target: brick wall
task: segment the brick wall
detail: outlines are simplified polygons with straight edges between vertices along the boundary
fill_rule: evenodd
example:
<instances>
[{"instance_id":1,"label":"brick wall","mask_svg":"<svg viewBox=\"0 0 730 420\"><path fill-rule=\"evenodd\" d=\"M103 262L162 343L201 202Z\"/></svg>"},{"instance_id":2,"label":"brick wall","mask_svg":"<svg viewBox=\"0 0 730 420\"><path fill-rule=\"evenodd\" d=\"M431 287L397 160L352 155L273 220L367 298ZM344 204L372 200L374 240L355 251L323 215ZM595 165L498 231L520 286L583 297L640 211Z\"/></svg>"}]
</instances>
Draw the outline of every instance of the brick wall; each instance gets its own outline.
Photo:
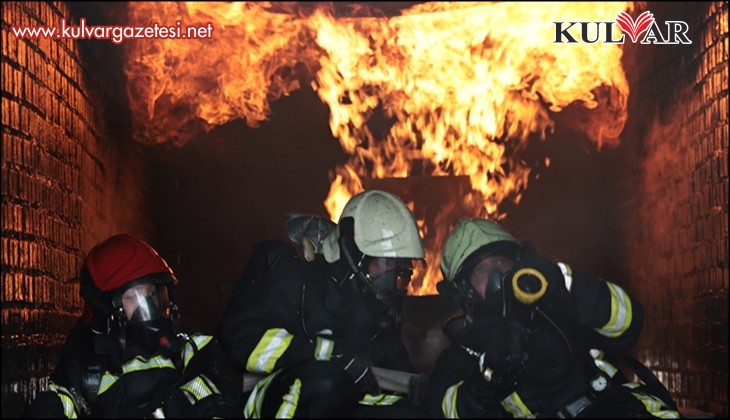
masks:
<instances>
[{"instance_id":1,"label":"brick wall","mask_svg":"<svg viewBox=\"0 0 730 420\"><path fill-rule=\"evenodd\" d=\"M2 8L2 244L2 417L18 416L37 391L45 387L67 333L82 308L76 278L83 257L93 244L116 232L124 231L146 237L151 230L145 220L140 150L127 133L121 75L114 50L102 51L109 42L38 39L17 39L10 31L10 26L59 26L62 18L74 18L69 5L61 2L5 2Z\"/></svg>"},{"instance_id":2,"label":"brick wall","mask_svg":"<svg viewBox=\"0 0 730 420\"><path fill-rule=\"evenodd\" d=\"M621 182L616 183L617 230L614 242L618 270L612 277L621 278L646 306L645 330L636 348L636 356L650 367L670 390L680 406L727 416L728 372L728 7L727 1L699 3L648 3L645 10L652 10L657 21L682 20L689 24L692 45L627 45L625 59L631 84L630 119L624 132L624 143L614 171Z\"/></svg>"}]
</instances>

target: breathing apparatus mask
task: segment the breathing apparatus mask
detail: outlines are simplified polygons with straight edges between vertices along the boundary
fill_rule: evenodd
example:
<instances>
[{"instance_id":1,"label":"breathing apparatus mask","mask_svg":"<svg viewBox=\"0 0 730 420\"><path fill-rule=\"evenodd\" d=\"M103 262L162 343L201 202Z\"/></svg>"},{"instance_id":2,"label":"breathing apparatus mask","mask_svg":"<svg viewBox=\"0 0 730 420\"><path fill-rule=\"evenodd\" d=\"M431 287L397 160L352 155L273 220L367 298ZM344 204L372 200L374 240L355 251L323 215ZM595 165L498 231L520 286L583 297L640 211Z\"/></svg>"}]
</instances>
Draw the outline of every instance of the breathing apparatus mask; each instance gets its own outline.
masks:
<instances>
[{"instance_id":1,"label":"breathing apparatus mask","mask_svg":"<svg viewBox=\"0 0 730 420\"><path fill-rule=\"evenodd\" d=\"M513 264L519 257L516 252L509 252L505 249L492 249L476 253L466 260L453 282L443 281L437 285L439 293L455 300L461 307L464 313L465 326L473 340L470 344L476 346L493 371L490 382L496 386L512 387L524 372L531 352L530 322L532 317L528 308L520 304L516 304L510 295L510 286L508 280Z\"/></svg>"},{"instance_id":2,"label":"breathing apparatus mask","mask_svg":"<svg viewBox=\"0 0 730 420\"><path fill-rule=\"evenodd\" d=\"M480 365L489 366L490 383L508 388L515 385L518 380L536 386L546 386L564 379L572 362L572 347L562 328L546 313L542 311L539 304L527 303L517 295L536 296L544 285L531 272L519 267L524 254L520 252L508 256L515 264L504 267L491 267L488 272L480 271L481 264L490 254L479 254L465 261L463 269L451 283L442 282L438 285L440 293L452 296L464 310L465 323L481 353ZM537 333L544 344L547 340L554 343L553 348L563 345L566 352L555 354L534 353L533 343ZM483 298L476 288L486 280ZM553 370L544 370L546 364Z\"/></svg>"},{"instance_id":3,"label":"breathing apparatus mask","mask_svg":"<svg viewBox=\"0 0 730 420\"><path fill-rule=\"evenodd\" d=\"M414 266L413 260L407 258L375 257L365 255L361 253L354 242L352 217L340 221L340 250L348 264L350 269L349 277L356 289L365 299L370 311L376 319L379 329L385 331L392 330L401 324L401 311L403 300L407 293L407 288L413 274Z\"/></svg>"},{"instance_id":4,"label":"breathing apparatus mask","mask_svg":"<svg viewBox=\"0 0 730 420\"><path fill-rule=\"evenodd\" d=\"M113 292L112 299L112 305L125 335L124 339L129 339L147 351L153 352L158 351L166 357L170 357L178 351L184 343L178 336L179 329L179 315L177 305L170 299L168 287L169 277L163 276L148 275L129 283L128 285Z\"/></svg>"}]
</instances>

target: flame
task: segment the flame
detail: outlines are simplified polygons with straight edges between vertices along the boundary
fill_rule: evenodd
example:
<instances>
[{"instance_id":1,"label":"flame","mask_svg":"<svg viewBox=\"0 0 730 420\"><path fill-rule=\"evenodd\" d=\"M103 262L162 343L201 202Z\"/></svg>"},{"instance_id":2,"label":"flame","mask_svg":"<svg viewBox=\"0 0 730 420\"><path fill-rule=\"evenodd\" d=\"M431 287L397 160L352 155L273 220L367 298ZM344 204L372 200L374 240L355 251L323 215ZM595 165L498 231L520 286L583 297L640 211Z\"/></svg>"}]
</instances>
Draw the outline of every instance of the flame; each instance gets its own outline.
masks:
<instances>
[{"instance_id":1,"label":"flame","mask_svg":"<svg viewBox=\"0 0 730 420\"><path fill-rule=\"evenodd\" d=\"M363 180L425 176L458 176L468 178L471 190L459 196L434 198L443 204L430 223L418 220L422 235L431 234L426 273L408 290L412 295L436 294L435 283L440 277L439 252L456 212L499 220L507 216L498 207L505 199L519 204L532 170L521 158L530 141L543 141L554 126L551 116L575 102L594 112L581 128L597 147L615 146L625 123L629 88L621 63L621 44L553 44L555 21L612 21L619 11L633 11L633 4L616 2L494 3L443 2L418 4L394 17L338 18L328 9L305 10L301 5L273 3L129 3L132 24L179 19L187 25L214 24L214 38L202 40L144 40L131 44L126 70L129 80L129 95L140 141L181 145L200 132L242 117L252 127L268 117L270 102L301 87L305 79L330 110L330 129L350 158L331 172L332 185L324 202L332 220L337 220L348 198L363 190Z\"/></svg>"},{"instance_id":2,"label":"flame","mask_svg":"<svg viewBox=\"0 0 730 420\"><path fill-rule=\"evenodd\" d=\"M127 91L135 121L135 135L138 140L147 143L169 143L182 146L200 131L206 131L235 119L245 119L249 126L256 127L270 115L270 102L300 88L296 66L315 62L313 57L308 57L312 50L301 36L304 23L293 14L275 12L271 2L257 2L207 3L203 2L133 2L129 4L130 23L135 26L152 26L155 22L169 27L179 20L186 27L213 24L212 38L198 39L154 39L132 40L127 43L129 54L124 68L129 80Z\"/></svg>"}]
</instances>

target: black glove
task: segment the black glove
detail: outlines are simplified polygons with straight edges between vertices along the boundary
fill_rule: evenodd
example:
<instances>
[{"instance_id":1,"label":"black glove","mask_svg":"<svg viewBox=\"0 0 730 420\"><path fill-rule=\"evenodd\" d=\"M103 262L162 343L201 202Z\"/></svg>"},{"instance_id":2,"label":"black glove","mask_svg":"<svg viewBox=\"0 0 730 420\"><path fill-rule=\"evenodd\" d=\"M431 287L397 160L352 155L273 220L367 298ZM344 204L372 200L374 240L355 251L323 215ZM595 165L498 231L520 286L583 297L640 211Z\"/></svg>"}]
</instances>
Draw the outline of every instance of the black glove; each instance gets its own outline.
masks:
<instances>
[{"instance_id":1,"label":"black glove","mask_svg":"<svg viewBox=\"0 0 730 420\"><path fill-rule=\"evenodd\" d=\"M176 389L168 400L164 402L162 409L166 418L236 418L241 416L241 409L236 402L229 397L221 394L211 394L198 401L193 404L180 389ZM145 418L156 418L153 414Z\"/></svg>"},{"instance_id":2,"label":"black glove","mask_svg":"<svg viewBox=\"0 0 730 420\"><path fill-rule=\"evenodd\" d=\"M340 357L333 360L340 364L343 369L353 381L360 391L366 393L373 395L377 395L381 393L381 388L372 370L373 364L365 355L357 354L358 355Z\"/></svg>"},{"instance_id":3,"label":"black glove","mask_svg":"<svg viewBox=\"0 0 730 420\"><path fill-rule=\"evenodd\" d=\"M526 248L531 251L520 257L513 268L508 274L507 281L512 292L517 300L527 305L535 303L547 307L559 305L569 297L569 293L566 287L564 276L559 266L547 258L535 252L529 244Z\"/></svg>"},{"instance_id":4,"label":"black glove","mask_svg":"<svg viewBox=\"0 0 730 420\"><path fill-rule=\"evenodd\" d=\"M514 390L517 382L516 378L511 377L501 372L496 372L493 368L489 366L486 360L486 356L483 352L478 359L478 370L469 375L464 382L464 386L468 389L470 394L474 395L480 403L480 405L491 404L497 404Z\"/></svg>"},{"instance_id":5,"label":"black glove","mask_svg":"<svg viewBox=\"0 0 730 420\"><path fill-rule=\"evenodd\" d=\"M339 362L355 384L359 387L362 392L365 392L371 395L377 395L381 393L380 385L372 370L373 364L365 355L359 354L353 355L355 356L341 358Z\"/></svg>"},{"instance_id":6,"label":"black glove","mask_svg":"<svg viewBox=\"0 0 730 420\"><path fill-rule=\"evenodd\" d=\"M375 395L379 394L381 391L379 384L372 371L373 363L368 357L362 354L356 354L352 351L340 340L333 339L328 333L323 335L318 335L315 350L315 358L319 360L328 360L339 365L348 375L358 387L361 392L365 392Z\"/></svg>"}]
</instances>

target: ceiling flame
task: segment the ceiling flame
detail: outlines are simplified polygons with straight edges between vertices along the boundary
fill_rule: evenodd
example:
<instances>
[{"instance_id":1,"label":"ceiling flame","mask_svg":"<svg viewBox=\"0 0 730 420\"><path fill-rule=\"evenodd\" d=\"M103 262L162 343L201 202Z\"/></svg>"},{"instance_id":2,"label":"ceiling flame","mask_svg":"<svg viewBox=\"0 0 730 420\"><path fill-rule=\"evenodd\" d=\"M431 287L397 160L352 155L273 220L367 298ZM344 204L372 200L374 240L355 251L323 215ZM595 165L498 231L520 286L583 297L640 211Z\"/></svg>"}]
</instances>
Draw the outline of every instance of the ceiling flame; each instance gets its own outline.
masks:
<instances>
[{"instance_id":1,"label":"ceiling flame","mask_svg":"<svg viewBox=\"0 0 730 420\"><path fill-rule=\"evenodd\" d=\"M297 18L295 14L274 12L271 3L263 2L179 2L129 2L130 24L136 26L152 26L155 22L169 27L179 20L184 27L213 25L212 37L201 39L148 39L127 41L128 55L124 69L128 79L127 91L135 123L135 135L138 141L151 144L168 143L180 146L188 142L194 135L236 119L244 119L249 126L256 127L270 115L270 102L300 88L297 66L315 62L315 58L307 56L314 52L303 31L306 22Z\"/></svg>"},{"instance_id":2,"label":"ceiling flame","mask_svg":"<svg viewBox=\"0 0 730 420\"><path fill-rule=\"evenodd\" d=\"M331 10L316 8L306 10L294 3L163 3L129 2L131 24L138 25L179 20L187 26L213 23L213 38L200 40L147 39L129 43L129 58L124 68L129 80L128 92L139 141L183 145L197 134L238 118L255 127L270 114L270 102L309 83L330 110L330 129L350 158L347 163L332 170L330 191L324 202L332 220L337 220L349 197L363 190L363 180L430 176L467 177L472 191L457 197L435 198L444 204L430 221L418 220L422 235L431 234L432 242L427 248L427 272L408 290L412 295L434 294L439 276L439 250L453 222L453 211L499 220L507 216L498 207L505 199L519 204L532 170L521 157L530 142L543 140L555 125L550 115L578 102L594 114L581 128L599 149L616 145L626 120L629 88L621 62L622 44L553 44L555 21L613 21L619 11L634 11L631 2L515 2L493 3L442 2L418 4L393 17L335 17Z\"/></svg>"}]
</instances>

